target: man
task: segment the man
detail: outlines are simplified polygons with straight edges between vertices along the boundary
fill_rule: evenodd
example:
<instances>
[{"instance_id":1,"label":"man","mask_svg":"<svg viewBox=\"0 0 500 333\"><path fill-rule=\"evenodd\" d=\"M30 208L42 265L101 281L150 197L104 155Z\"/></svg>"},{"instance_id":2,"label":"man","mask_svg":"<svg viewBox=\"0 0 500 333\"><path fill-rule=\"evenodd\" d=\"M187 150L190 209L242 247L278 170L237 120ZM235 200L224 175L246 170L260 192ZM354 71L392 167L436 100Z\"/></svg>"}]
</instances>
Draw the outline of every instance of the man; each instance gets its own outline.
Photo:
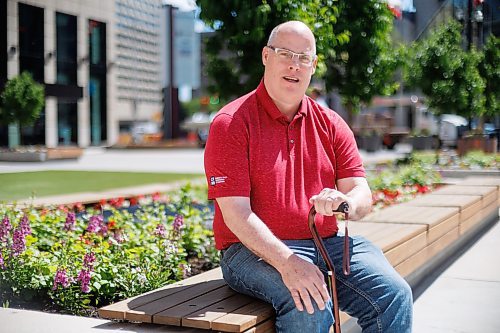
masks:
<instances>
[{"instance_id":1,"label":"man","mask_svg":"<svg viewBox=\"0 0 500 333\"><path fill-rule=\"evenodd\" d=\"M225 280L233 289L271 303L276 311L276 332L327 332L333 323L332 304L325 282L326 266L314 246L307 219L310 206L314 205L318 213L316 223L329 253L337 268L337 285L340 309L357 318L364 332L411 332L412 296L410 288L388 263L380 250L361 237L351 237L351 273L348 277L341 273L342 235L337 236L338 227L333 211L344 201L349 204L350 219L359 219L371 210L371 194L352 132L341 118L331 110L320 106L304 94L316 69L317 60L314 35L306 25L297 21L290 21L275 27L262 51L262 61L265 68L264 77L257 89L222 108L214 119L211 126L205 153L205 170L207 178L209 198L215 200L214 230L217 249L222 250L221 266Z\"/></svg>"}]
</instances>

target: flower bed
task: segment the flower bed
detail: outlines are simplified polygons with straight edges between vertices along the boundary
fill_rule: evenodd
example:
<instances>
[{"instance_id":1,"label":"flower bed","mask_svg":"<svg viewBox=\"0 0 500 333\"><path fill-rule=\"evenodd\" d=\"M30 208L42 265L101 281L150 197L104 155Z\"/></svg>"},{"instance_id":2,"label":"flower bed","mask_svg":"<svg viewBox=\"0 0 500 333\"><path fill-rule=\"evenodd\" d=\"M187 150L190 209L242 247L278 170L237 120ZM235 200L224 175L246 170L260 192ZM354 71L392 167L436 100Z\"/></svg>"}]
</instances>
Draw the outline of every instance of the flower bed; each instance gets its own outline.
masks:
<instances>
[{"instance_id":1,"label":"flower bed","mask_svg":"<svg viewBox=\"0 0 500 333\"><path fill-rule=\"evenodd\" d=\"M111 202L100 202L99 209L78 205L40 210L1 206L0 243L0 296L4 306L40 298L49 309L76 314L91 315L95 307L142 293L183 278L190 274L190 267L199 265L202 258L207 270L218 264L218 257L214 247L212 231L206 227L206 220L210 218L212 213L205 204L200 206L193 198L194 191L187 185L175 195L168 198L159 195L151 197L134 198L130 200L118 199Z\"/></svg>"}]
</instances>

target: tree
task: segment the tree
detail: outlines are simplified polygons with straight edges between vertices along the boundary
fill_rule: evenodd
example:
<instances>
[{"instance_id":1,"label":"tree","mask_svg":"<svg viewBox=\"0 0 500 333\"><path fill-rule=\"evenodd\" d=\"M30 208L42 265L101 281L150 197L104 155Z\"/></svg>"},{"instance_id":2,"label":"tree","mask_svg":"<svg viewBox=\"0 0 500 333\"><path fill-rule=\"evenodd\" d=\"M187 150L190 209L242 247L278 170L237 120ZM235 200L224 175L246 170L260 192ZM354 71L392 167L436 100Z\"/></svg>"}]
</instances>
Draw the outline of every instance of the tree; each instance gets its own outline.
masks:
<instances>
[{"instance_id":1,"label":"tree","mask_svg":"<svg viewBox=\"0 0 500 333\"><path fill-rule=\"evenodd\" d=\"M394 17L388 6L377 0L352 0L340 2L338 21L332 26L334 35L348 36L348 42L327 45L328 39L319 39L319 43L324 51L327 69L325 80L327 90L337 89L342 98L348 112L350 124L353 114L358 113L361 103L369 104L375 95L390 95L397 89L398 85L393 79L395 71L401 63L392 44L392 30Z\"/></svg>"},{"instance_id":2,"label":"tree","mask_svg":"<svg viewBox=\"0 0 500 333\"><path fill-rule=\"evenodd\" d=\"M481 76L485 81L485 113L487 115L496 115L500 114L500 38L490 34L486 43L483 48L483 51L479 65L479 71Z\"/></svg>"},{"instance_id":3,"label":"tree","mask_svg":"<svg viewBox=\"0 0 500 333\"><path fill-rule=\"evenodd\" d=\"M478 71L478 66L480 59L479 53L473 49L468 53L462 49L461 27L459 23L452 21L439 27L426 39L413 43L410 49L406 66L405 79L408 85L418 88L427 96L428 105L437 113L456 113L466 117L481 115L485 112L485 99L483 95L485 84Z\"/></svg>"},{"instance_id":4,"label":"tree","mask_svg":"<svg viewBox=\"0 0 500 333\"><path fill-rule=\"evenodd\" d=\"M292 0L256 1L222 0L218 1L204 0L198 0L197 3L201 9L200 18L216 31L208 40L206 44L206 52L208 60L207 70L209 76L212 80L212 84L209 88L212 93L218 93L222 99L229 99L255 89L263 76L263 68L261 60L261 51L267 38L274 27L279 24L289 20L307 18L306 22L316 34L318 38L318 50L323 50L321 45L334 45L345 40L346 36L342 35L338 37L333 32L331 24L335 23L338 10L333 0Z\"/></svg>"},{"instance_id":5,"label":"tree","mask_svg":"<svg viewBox=\"0 0 500 333\"><path fill-rule=\"evenodd\" d=\"M39 116L44 104L44 87L40 84L36 83L28 72L23 72L22 74L7 81L4 92L0 95L0 124L9 125L9 148L18 145L19 141L19 126L25 126L33 124Z\"/></svg>"}]
</instances>

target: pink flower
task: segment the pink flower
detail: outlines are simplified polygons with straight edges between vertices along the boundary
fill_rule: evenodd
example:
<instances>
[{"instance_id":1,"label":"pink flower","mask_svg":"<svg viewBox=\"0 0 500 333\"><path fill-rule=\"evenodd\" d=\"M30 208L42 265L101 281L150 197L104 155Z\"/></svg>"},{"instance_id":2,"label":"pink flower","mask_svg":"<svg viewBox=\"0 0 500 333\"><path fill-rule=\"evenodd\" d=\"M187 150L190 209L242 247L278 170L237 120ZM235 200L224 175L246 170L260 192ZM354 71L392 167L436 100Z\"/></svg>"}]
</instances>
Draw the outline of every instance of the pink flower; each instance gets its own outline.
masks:
<instances>
[{"instance_id":1,"label":"pink flower","mask_svg":"<svg viewBox=\"0 0 500 333\"><path fill-rule=\"evenodd\" d=\"M63 287L64 288L68 287L70 283L70 279L68 278L67 273L65 269L58 269L55 276L53 285L52 290L57 290L59 285Z\"/></svg>"},{"instance_id":2,"label":"pink flower","mask_svg":"<svg viewBox=\"0 0 500 333\"><path fill-rule=\"evenodd\" d=\"M19 228L20 228L22 233L26 236L26 235L30 235L32 233L28 218L29 217L25 214L24 214L20 221Z\"/></svg>"},{"instance_id":3,"label":"pink flower","mask_svg":"<svg viewBox=\"0 0 500 333\"><path fill-rule=\"evenodd\" d=\"M80 281L81 285L81 291L85 293L89 293L90 291L90 281L91 279L90 270L82 269L79 273L77 279L77 281Z\"/></svg>"},{"instance_id":4,"label":"pink flower","mask_svg":"<svg viewBox=\"0 0 500 333\"><path fill-rule=\"evenodd\" d=\"M182 227L184 223L184 217L182 215L178 214L176 214L173 224L173 226L174 230L179 231Z\"/></svg>"},{"instance_id":5,"label":"pink flower","mask_svg":"<svg viewBox=\"0 0 500 333\"><path fill-rule=\"evenodd\" d=\"M0 242L3 241L5 241L7 237L12 229L12 226L8 217L8 216L5 215L0 225Z\"/></svg>"},{"instance_id":6,"label":"pink flower","mask_svg":"<svg viewBox=\"0 0 500 333\"><path fill-rule=\"evenodd\" d=\"M0 251L0 267L1 269L5 269L4 261L2 253Z\"/></svg>"},{"instance_id":7,"label":"pink flower","mask_svg":"<svg viewBox=\"0 0 500 333\"><path fill-rule=\"evenodd\" d=\"M91 271L93 268L93 264L95 263L96 259L96 257L94 253L92 252L88 252L90 253L85 254L83 261L83 266L89 270Z\"/></svg>"},{"instance_id":8,"label":"pink flower","mask_svg":"<svg viewBox=\"0 0 500 333\"><path fill-rule=\"evenodd\" d=\"M70 231L74 230L75 227L76 217L74 212L69 212L67 215L63 229L66 231Z\"/></svg>"},{"instance_id":9,"label":"pink flower","mask_svg":"<svg viewBox=\"0 0 500 333\"><path fill-rule=\"evenodd\" d=\"M158 223L154 232L155 235L159 237L164 238L166 237L166 229L164 225L160 223L159 224Z\"/></svg>"},{"instance_id":10,"label":"pink flower","mask_svg":"<svg viewBox=\"0 0 500 333\"><path fill-rule=\"evenodd\" d=\"M19 227L14 230L13 235L13 241L11 249L14 256L16 256L22 253L25 249L25 236L20 227Z\"/></svg>"}]
</instances>

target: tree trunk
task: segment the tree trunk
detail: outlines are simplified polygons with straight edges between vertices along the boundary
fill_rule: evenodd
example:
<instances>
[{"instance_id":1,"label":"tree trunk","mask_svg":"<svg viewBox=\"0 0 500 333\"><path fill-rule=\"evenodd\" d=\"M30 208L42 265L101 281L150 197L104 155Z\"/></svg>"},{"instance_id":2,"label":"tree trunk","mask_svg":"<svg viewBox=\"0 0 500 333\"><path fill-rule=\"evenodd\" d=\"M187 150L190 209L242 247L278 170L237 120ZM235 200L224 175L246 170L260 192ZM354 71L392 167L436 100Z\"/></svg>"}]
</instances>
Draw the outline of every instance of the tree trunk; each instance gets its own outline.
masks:
<instances>
[{"instance_id":1,"label":"tree trunk","mask_svg":"<svg viewBox=\"0 0 500 333\"><path fill-rule=\"evenodd\" d=\"M351 102L347 102L345 105L347 113L347 123L351 129L352 129L354 121L354 108L352 103Z\"/></svg>"},{"instance_id":2,"label":"tree trunk","mask_svg":"<svg viewBox=\"0 0 500 333\"><path fill-rule=\"evenodd\" d=\"M17 148L20 144L20 129L18 121L13 123L9 124L8 129L8 145L10 149Z\"/></svg>"}]
</instances>

